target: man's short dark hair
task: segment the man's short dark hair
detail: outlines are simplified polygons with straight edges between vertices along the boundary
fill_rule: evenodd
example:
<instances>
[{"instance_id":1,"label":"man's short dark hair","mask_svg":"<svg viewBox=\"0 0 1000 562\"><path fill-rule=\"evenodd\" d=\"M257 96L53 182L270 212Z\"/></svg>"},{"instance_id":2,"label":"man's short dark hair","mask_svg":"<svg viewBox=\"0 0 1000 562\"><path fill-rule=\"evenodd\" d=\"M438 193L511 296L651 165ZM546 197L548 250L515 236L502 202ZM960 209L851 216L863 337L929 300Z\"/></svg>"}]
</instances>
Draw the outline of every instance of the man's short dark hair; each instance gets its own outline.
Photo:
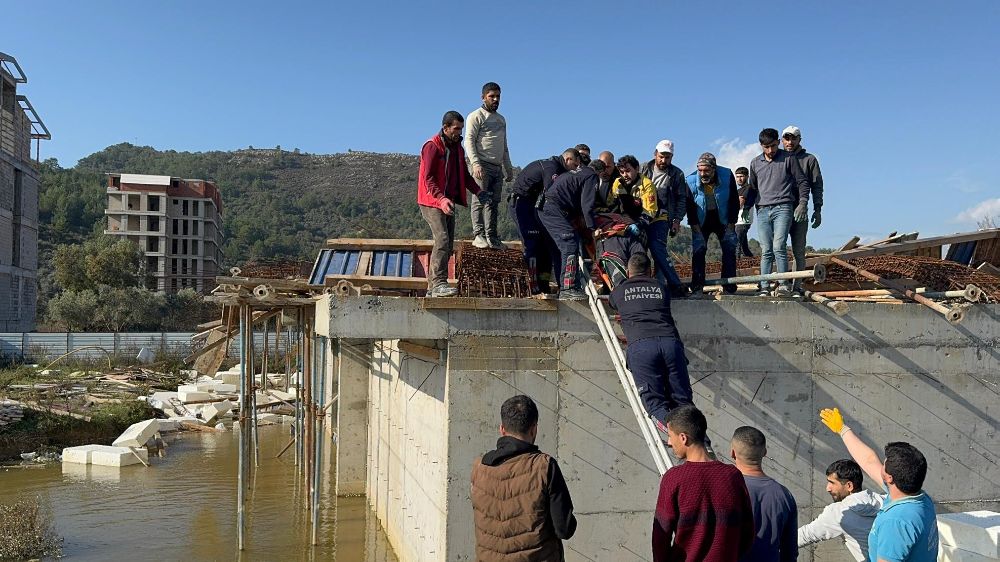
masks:
<instances>
[{"instance_id":1,"label":"man's short dark hair","mask_svg":"<svg viewBox=\"0 0 1000 562\"><path fill-rule=\"evenodd\" d=\"M858 463L851 459L841 459L832 463L826 470L826 476L832 475L842 482L850 482L854 485L854 492L861 491L863 480L863 473Z\"/></svg>"},{"instance_id":2,"label":"man's short dark hair","mask_svg":"<svg viewBox=\"0 0 1000 562\"><path fill-rule=\"evenodd\" d=\"M575 148L568 148L561 153L564 158L567 154L572 155L578 162L580 159L580 152Z\"/></svg>"},{"instance_id":3,"label":"man's short dark hair","mask_svg":"<svg viewBox=\"0 0 1000 562\"><path fill-rule=\"evenodd\" d=\"M498 83L492 82L488 82L482 86L482 95L485 96L488 92L495 91L499 94L502 91Z\"/></svg>"},{"instance_id":4,"label":"man's short dark hair","mask_svg":"<svg viewBox=\"0 0 1000 562\"><path fill-rule=\"evenodd\" d=\"M606 163L601 160L597 159L598 160L593 160L587 165L596 172L599 173L603 172L607 167Z\"/></svg>"},{"instance_id":5,"label":"man's short dark hair","mask_svg":"<svg viewBox=\"0 0 1000 562\"><path fill-rule=\"evenodd\" d=\"M442 119L442 126L449 126L457 122L464 123L464 119L462 115L456 111L452 110L445 113Z\"/></svg>"},{"instance_id":6,"label":"man's short dark hair","mask_svg":"<svg viewBox=\"0 0 1000 562\"><path fill-rule=\"evenodd\" d=\"M585 143L581 143L575 146L575 148L579 151L585 151L589 153L591 151L590 147L586 144Z\"/></svg>"},{"instance_id":7,"label":"man's short dark hair","mask_svg":"<svg viewBox=\"0 0 1000 562\"><path fill-rule=\"evenodd\" d=\"M777 130L773 128L765 128L760 132L759 137L759 142L763 145L770 144L777 141L779 138L779 134Z\"/></svg>"},{"instance_id":8,"label":"man's short dark hair","mask_svg":"<svg viewBox=\"0 0 1000 562\"><path fill-rule=\"evenodd\" d=\"M525 395L517 395L506 400L501 407L501 421L505 429L509 432L521 435L527 435L532 427L538 423L538 410L536 405L532 399Z\"/></svg>"},{"instance_id":9,"label":"man's short dark hair","mask_svg":"<svg viewBox=\"0 0 1000 562\"><path fill-rule=\"evenodd\" d=\"M704 444L707 432L707 421L704 415L699 409L692 405L683 405L669 411L665 420L669 427L674 433L681 434L686 434L692 444Z\"/></svg>"},{"instance_id":10,"label":"man's short dark hair","mask_svg":"<svg viewBox=\"0 0 1000 562\"><path fill-rule=\"evenodd\" d=\"M733 446L741 460L751 465L759 466L766 453L766 436L758 429L751 426L741 426L735 430L732 438Z\"/></svg>"},{"instance_id":11,"label":"man's short dark hair","mask_svg":"<svg viewBox=\"0 0 1000 562\"><path fill-rule=\"evenodd\" d=\"M647 275L650 271L650 261L647 255L642 252L636 252L628 259L627 267L629 276Z\"/></svg>"},{"instance_id":12,"label":"man's short dark hair","mask_svg":"<svg viewBox=\"0 0 1000 562\"><path fill-rule=\"evenodd\" d=\"M747 167L746 167L740 166L742 167L738 167L735 171L734 174L738 174L747 175L749 174L749 171Z\"/></svg>"},{"instance_id":13,"label":"man's short dark hair","mask_svg":"<svg viewBox=\"0 0 1000 562\"><path fill-rule=\"evenodd\" d=\"M633 155L628 154L623 156L618 159L617 163L617 167L621 168L627 165L639 170L639 163L637 158Z\"/></svg>"},{"instance_id":14,"label":"man's short dark hair","mask_svg":"<svg viewBox=\"0 0 1000 562\"><path fill-rule=\"evenodd\" d=\"M902 492L909 495L917 494L921 490L927 471L927 462L923 455L918 449L906 442L890 442L885 447L885 472L893 477L894 484Z\"/></svg>"}]
</instances>

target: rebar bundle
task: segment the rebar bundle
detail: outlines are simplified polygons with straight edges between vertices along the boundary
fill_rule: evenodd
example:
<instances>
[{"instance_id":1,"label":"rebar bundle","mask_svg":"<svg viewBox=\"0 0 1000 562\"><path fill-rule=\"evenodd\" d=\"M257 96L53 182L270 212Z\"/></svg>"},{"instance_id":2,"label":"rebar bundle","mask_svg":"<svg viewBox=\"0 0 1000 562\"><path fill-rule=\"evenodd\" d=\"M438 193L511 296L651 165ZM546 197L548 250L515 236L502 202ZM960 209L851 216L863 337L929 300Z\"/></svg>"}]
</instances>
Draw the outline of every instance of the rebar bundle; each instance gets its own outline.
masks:
<instances>
[{"instance_id":1,"label":"rebar bundle","mask_svg":"<svg viewBox=\"0 0 1000 562\"><path fill-rule=\"evenodd\" d=\"M459 249L457 258L456 273L458 284L459 295L465 297L506 298L526 298L531 296L531 278L520 251L512 249L477 248L471 244L465 242Z\"/></svg>"}]
</instances>

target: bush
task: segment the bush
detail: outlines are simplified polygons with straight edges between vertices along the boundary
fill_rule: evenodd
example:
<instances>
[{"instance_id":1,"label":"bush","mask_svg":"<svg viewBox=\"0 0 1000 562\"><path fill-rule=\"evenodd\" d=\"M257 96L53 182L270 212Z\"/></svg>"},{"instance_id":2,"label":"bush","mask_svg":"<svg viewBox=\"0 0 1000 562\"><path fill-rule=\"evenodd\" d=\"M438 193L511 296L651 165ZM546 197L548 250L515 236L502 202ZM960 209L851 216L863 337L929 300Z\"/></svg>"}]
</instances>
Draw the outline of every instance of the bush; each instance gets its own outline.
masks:
<instances>
[{"instance_id":1,"label":"bush","mask_svg":"<svg viewBox=\"0 0 1000 562\"><path fill-rule=\"evenodd\" d=\"M58 557L61 553L61 539L56 535L51 514L48 509L43 509L38 498L23 499L10 503L0 503L0 560L27 560L45 557Z\"/></svg>"}]
</instances>

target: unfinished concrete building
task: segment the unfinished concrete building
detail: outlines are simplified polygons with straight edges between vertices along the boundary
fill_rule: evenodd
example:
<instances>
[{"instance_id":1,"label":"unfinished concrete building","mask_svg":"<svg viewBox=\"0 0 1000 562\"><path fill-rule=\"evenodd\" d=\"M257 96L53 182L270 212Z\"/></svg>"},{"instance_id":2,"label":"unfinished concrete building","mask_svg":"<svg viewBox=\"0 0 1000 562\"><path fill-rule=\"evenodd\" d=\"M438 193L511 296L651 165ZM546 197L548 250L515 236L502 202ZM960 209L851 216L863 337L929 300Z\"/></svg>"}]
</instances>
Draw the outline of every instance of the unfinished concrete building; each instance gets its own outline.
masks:
<instances>
[{"instance_id":1,"label":"unfinished concrete building","mask_svg":"<svg viewBox=\"0 0 1000 562\"><path fill-rule=\"evenodd\" d=\"M13 57L0 52L0 331L23 332L34 330L36 310L38 251L38 197L40 180L37 168L37 144L52 137L26 97L17 93L18 86L27 82L27 77ZM31 159L32 140L36 141L36 159Z\"/></svg>"},{"instance_id":2,"label":"unfinished concrete building","mask_svg":"<svg viewBox=\"0 0 1000 562\"><path fill-rule=\"evenodd\" d=\"M108 201L105 213L108 219L105 234L132 240L145 252L146 269L149 274L148 289L175 292L188 287L203 293L212 289L222 261L222 199L216 184L209 180L185 179L168 176L110 173L107 186Z\"/></svg>"}]
</instances>

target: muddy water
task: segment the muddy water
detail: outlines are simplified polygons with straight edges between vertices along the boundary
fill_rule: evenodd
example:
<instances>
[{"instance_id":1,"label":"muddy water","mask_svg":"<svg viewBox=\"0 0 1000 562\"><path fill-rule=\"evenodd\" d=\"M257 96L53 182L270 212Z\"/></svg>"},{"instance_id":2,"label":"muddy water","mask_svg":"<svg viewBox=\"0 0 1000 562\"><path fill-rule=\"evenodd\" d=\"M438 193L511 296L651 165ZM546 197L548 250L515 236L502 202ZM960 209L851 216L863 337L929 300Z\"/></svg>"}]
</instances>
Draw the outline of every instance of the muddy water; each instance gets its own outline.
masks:
<instances>
[{"instance_id":1,"label":"muddy water","mask_svg":"<svg viewBox=\"0 0 1000 562\"><path fill-rule=\"evenodd\" d=\"M63 553L67 560L117 561L146 559L175 561L242 560L323 560L390 562L397 561L363 497L338 498L332 493L333 470L324 475L318 546L310 546L310 519L304 503L305 493L295 476L294 453L291 449L278 459L273 458L289 441L287 425L260 427L261 463L247 515L249 530L245 551L236 550L236 480L238 447L236 433L184 433L169 437L166 458L153 460L151 467L131 466L120 469L66 464L27 468L0 467L0 502L23 495L39 496L53 513L58 534L64 538Z\"/></svg>"}]
</instances>

